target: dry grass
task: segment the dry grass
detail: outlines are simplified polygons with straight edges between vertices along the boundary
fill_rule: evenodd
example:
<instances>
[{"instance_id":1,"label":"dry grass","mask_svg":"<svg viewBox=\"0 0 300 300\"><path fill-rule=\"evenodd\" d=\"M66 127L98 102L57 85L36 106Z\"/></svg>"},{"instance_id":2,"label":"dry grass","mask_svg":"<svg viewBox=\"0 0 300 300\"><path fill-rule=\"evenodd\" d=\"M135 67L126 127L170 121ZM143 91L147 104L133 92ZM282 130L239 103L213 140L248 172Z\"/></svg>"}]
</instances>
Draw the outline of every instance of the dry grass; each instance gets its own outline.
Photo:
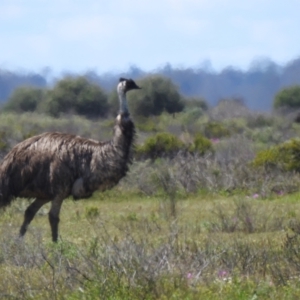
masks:
<instances>
[{"instance_id":1,"label":"dry grass","mask_svg":"<svg viewBox=\"0 0 300 300\"><path fill-rule=\"evenodd\" d=\"M50 231L46 214L46 208L42 210L32 223L24 242L16 239L26 201L19 199L1 215L0 271L0 295L20 299L32 298L37 299L89 299L103 295L103 299L169 299L175 295L179 295L177 299L197 299L206 292L211 296L206 299L216 299L223 289L229 289L222 299L241 299L234 292L241 288L248 296L258 292L263 299L269 299L263 295L266 289L276 295L282 295L282 289L290 286L293 295L299 291L298 279L300 270L300 262L298 256L300 252L299 230L300 204L298 200L300 195L279 196L271 200L264 200L241 196L230 197L205 195L195 195L185 199L177 199L176 205L177 215L175 219L169 212L164 198L144 196L119 190L115 190L108 193L96 195L94 199L75 202L68 200L63 205L60 225L61 241L56 246L51 243Z\"/></svg>"}]
</instances>

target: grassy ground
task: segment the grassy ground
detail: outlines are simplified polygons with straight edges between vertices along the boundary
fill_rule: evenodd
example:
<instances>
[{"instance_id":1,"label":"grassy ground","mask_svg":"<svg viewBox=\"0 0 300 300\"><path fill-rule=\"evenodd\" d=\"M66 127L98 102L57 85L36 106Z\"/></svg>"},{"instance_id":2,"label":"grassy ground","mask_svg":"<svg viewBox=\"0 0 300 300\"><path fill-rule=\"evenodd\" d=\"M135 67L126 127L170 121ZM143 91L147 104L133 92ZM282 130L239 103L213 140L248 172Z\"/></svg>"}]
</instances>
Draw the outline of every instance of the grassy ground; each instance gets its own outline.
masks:
<instances>
[{"instance_id":1,"label":"grassy ground","mask_svg":"<svg viewBox=\"0 0 300 300\"><path fill-rule=\"evenodd\" d=\"M65 200L60 217L60 240L58 244L52 244L47 214L49 207L43 207L33 221L24 240L19 240L17 236L28 201L20 198L0 214L0 298L17 299L201 299L300 299L300 212L299 173L276 170L253 169L250 163L257 151L299 135L299 126L278 117L260 117L250 114L242 119L229 120L228 128L233 128L231 136L216 139L214 156L177 156L173 160L159 159L154 162L140 161L134 163L130 172L117 188L104 194L96 193L92 199L74 202L70 199ZM63 131L99 139L109 138L112 133L112 121L106 120L95 122L72 116L62 119L53 119L35 114L14 115L6 114L0 119L0 154L4 155L13 145L27 137L47 131ZM137 124L139 143L155 131L170 131L188 143L194 132L202 132L209 118L218 121L225 112L212 110L209 115L191 121L190 115L178 115L175 119L166 115Z\"/></svg>"},{"instance_id":2,"label":"grassy ground","mask_svg":"<svg viewBox=\"0 0 300 300\"><path fill-rule=\"evenodd\" d=\"M50 230L47 218L47 207L43 208L32 222L25 240L20 241L16 238L27 200L17 199L1 216L0 231L0 292L1 298L32 299L195 299L297 299L300 295L299 273L300 269L300 242L298 237L300 210L299 194L274 197L270 199L256 199L257 195L227 197L218 195L192 195L183 199L177 198L176 203L172 205L168 198L162 196L148 197L135 193L117 189L104 194L97 194L90 200L74 201L67 199L62 207L60 228L61 240L56 246L51 243Z\"/></svg>"}]
</instances>

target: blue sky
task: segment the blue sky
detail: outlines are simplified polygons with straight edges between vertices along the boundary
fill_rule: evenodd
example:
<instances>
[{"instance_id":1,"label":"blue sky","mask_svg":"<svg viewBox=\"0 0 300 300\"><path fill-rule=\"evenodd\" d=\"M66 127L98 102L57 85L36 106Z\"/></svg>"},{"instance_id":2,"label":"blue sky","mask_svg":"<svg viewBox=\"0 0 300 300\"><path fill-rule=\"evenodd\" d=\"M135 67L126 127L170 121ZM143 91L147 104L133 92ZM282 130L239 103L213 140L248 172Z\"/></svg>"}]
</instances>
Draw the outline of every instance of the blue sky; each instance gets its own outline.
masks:
<instances>
[{"instance_id":1,"label":"blue sky","mask_svg":"<svg viewBox=\"0 0 300 300\"><path fill-rule=\"evenodd\" d=\"M93 70L100 73L112 71L117 72L127 70L132 64L146 70L152 70L169 63L176 67L199 67L210 64L217 71L229 65L246 70L254 60L267 57L281 65L300 56L300 41L299 37L300 23L300 0L283 1L279 0L155 0L148 1L134 0L14 0L0 0L0 68L15 70L41 71L44 67L49 67L55 72L82 72Z\"/></svg>"}]
</instances>

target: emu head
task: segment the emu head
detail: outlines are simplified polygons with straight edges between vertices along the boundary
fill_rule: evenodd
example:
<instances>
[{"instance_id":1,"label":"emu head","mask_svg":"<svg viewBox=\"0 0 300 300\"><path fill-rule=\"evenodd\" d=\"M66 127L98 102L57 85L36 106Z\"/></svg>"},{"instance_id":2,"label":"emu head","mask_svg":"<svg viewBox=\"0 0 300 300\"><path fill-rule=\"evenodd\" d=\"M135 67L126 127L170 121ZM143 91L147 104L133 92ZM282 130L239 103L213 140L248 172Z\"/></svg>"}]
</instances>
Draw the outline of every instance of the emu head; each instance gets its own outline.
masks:
<instances>
[{"instance_id":1,"label":"emu head","mask_svg":"<svg viewBox=\"0 0 300 300\"><path fill-rule=\"evenodd\" d=\"M129 91L135 89L141 89L132 79L120 78L119 81L119 85L118 83L117 89L118 93L125 94Z\"/></svg>"}]
</instances>

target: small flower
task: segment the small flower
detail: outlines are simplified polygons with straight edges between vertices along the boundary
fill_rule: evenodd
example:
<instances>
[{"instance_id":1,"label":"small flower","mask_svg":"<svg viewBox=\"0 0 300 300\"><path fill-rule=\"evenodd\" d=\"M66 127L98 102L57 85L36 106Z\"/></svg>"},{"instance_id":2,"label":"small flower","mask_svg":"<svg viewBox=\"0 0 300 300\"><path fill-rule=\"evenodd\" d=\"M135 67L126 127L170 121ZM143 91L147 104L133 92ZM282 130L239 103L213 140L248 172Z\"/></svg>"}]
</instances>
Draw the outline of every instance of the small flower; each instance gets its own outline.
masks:
<instances>
[{"instance_id":1,"label":"small flower","mask_svg":"<svg viewBox=\"0 0 300 300\"><path fill-rule=\"evenodd\" d=\"M188 278L186 279L191 279L193 277L192 273L188 273L186 277Z\"/></svg>"},{"instance_id":2,"label":"small flower","mask_svg":"<svg viewBox=\"0 0 300 300\"><path fill-rule=\"evenodd\" d=\"M233 277L229 276L230 275L228 271L224 270L220 270L218 273L218 278L224 282L229 283L233 282L232 281L232 278Z\"/></svg>"},{"instance_id":3,"label":"small flower","mask_svg":"<svg viewBox=\"0 0 300 300\"><path fill-rule=\"evenodd\" d=\"M220 278L224 278L223 279L227 277L228 276L228 272L225 270L220 270L218 273L218 277Z\"/></svg>"},{"instance_id":4,"label":"small flower","mask_svg":"<svg viewBox=\"0 0 300 300\"><path fill-rule=\"evenodd\" d=\"M256 193L252 195L252 198L256 199L259 198L259 194Z\"/></svg>"},{"instance_id":5,"label":"small flower","mask_svg":"<svg viewBox=\"0 0 300 300\"><path fill-rule=\"evenodd\" d=\"M216 138L212 138L211 141L211 142L215 144L218 143L219 143L220 139Z\"/></svg>"}]
</instances>

